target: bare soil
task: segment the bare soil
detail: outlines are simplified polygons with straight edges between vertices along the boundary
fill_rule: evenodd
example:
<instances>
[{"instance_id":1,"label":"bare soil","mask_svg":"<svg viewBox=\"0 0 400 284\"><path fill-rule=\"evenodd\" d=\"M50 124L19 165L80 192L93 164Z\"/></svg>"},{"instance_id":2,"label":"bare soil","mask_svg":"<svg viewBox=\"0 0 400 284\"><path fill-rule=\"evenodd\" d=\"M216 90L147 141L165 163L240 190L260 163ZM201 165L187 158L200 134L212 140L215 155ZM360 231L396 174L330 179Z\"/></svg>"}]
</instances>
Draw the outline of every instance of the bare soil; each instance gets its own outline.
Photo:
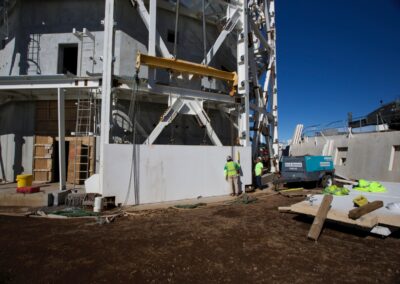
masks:
<instances>
[{"instance_id":1,"label":"bare soil","mask_svg":"<svg viewBox=\"0 0 400 284\"><path fill-rule=\"evenodd\" d=\"M326 225L318 242L307 240L307 235L312 219L307 217L278 212L277 207L290 205L302 199L297 197L291 198L275 195L261 198L256 203L209 206L185 210L167 209L144 212L137 216L117 218L113 223L100 225L89 219L59 220L0 216L0 283L96 283L100 282L125 283L330 283L400 283L400 240L397 234L387 238L374 237L363 231L332 223Z\"/></svg>"}]
</instances>

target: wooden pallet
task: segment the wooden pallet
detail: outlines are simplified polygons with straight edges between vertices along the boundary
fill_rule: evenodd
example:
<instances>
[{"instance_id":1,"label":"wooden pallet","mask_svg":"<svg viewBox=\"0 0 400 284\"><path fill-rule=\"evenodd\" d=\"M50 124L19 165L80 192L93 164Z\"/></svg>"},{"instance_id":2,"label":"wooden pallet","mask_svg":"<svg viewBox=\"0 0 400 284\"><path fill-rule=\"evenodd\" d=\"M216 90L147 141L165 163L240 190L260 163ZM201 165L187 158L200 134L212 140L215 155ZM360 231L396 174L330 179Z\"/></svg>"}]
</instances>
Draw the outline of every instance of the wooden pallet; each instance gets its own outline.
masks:
<instances>
[{"instance_id":1,"label":"wooden pallet","mask_svg":"<svg viewBox=\"0 0 400 284\"><path fill-rule=\"evenodd\" d=\"M346 208L338 207L333 204L327 215L326 219L343 223L357 226L367 228L372 228L378 224L383 225L394 227L400 227L400 214L395 214L388 212L386 208L382 208L378 210L369 213L355 220L351 219L348 215L350 210L354 208L351 204ZM282 207L278 208L281 212L303 214L310 216L316 216L319 208L320 203L311 203L307 200L292 205L287 207ZM333 197L336 198L352 198L349 196L344 197Z\"/></svg>"},{"instance_id":2,"label":"wooden pallet","mask_svg":"<svg viewBox=\"0 0 400 284\"><path fill-rule=\"evenodd\" d=\"M53 159L54 141L53 137L47 136L34 136L33 159L33 180L39 182L51 182L53 178Z\"/></svg>"}]
</instances>

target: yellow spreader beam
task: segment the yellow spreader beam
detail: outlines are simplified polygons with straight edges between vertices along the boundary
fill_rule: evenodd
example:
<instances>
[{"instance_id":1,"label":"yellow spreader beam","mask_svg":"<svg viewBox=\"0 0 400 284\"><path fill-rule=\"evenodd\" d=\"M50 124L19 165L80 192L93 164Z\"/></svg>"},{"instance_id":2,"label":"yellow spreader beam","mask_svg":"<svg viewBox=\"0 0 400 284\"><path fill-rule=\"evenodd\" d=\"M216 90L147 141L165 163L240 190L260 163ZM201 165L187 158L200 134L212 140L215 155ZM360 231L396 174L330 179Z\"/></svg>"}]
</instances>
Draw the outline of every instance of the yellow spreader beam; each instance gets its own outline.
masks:
<instances>
[{"instance_id":1,"label":"yellow spreader beam","mask_svg":"<svg viewBox=\"0 0 400 284\"><path fill-rule=\"evenodd\" d=\"M230 72L224 71L211 67L205 65L182 60L176 59L172 59L147 55L139 53L138 52L136 62L136 69L138 70L141 65L146 65L152 68L167 69L173 71L173 72L184 73L202 76L209 77L226 81L230 84L231 87L230 96L233 96L235 92L235 88L238 83L238 78L236 72Z\"/></svg>"}]
</instances>

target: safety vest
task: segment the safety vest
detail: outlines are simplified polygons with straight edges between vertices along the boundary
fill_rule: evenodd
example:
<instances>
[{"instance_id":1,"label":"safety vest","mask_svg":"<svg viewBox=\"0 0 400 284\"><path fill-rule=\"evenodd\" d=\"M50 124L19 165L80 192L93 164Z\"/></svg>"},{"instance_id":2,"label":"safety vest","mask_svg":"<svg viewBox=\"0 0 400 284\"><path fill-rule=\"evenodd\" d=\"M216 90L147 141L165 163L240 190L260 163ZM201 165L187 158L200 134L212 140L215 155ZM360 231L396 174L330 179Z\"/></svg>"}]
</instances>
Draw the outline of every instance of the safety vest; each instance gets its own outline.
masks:
<instances>
[{"instance_id":1,"label":"safety vest","mask_svg":"<svg viewBox=\"0 0 400 284\"><path fill-rule=\"evenodd\" d=\"M385 187L381 184L378 182L374 181L370 182L366 180L362 179L360 179L358 185L355 187L352 188L359 191L370 192L385 192L387 191Z\"/></svg>"},{"instance_id":2,"label":"safety vest","mask_svg":"<svg viewBox=\"0 0 400 284\"><path fill-rule=\"evenodd\" d=\"M236 162L230 161L228 162L227 162L224 169L225 175L225 176L232 177L230 176L235 176L237 175L237 171L241 168L240 167Z\"/></svg>"},{"instance_id":3,"label":"safety vest","mask_svg":"<svg viewBox=\"0 0 400 284\"><path fill-rule=\"evenodd\" d=\"M258 162L255 166L255 175L257 176L261 176L263 167L263 163L262 162Z\"/></svg>"}]
</instances>

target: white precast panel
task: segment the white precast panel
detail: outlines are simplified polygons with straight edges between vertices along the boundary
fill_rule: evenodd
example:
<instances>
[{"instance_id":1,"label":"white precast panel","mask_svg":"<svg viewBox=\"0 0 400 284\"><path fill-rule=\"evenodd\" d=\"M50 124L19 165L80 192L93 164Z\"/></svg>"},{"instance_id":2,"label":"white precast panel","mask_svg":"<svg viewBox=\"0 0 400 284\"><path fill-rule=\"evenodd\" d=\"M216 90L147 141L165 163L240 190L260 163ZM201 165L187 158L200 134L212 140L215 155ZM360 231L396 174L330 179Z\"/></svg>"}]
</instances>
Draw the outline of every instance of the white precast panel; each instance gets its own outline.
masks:
<instances>
[{"instance_id":1,"label":"white precast panel","mask_svg":"<svg viewBox=\"0 0 400 284\"><path fill-rule=\"evenodd\" d=\"M140 167L139 172L139 204L196 198L201 197L226 195L230 193L228 185L224 177L224 167L227 155L231 155L236 161L238 150L240 153L241 165L243 173L241 177L242 191L245 184L251 184L251 147L184 146L170 145L137 145L139 153L137 156ZM105 153L106 159L113 162L105 164L105 183L103 196L116 196L116 203L123 203L129 187L129 174L131 169L132 145L124 145L110 144L105 146ZM134 183L132 178L129 197L127 204L135 204Z\"/></svg>"}]
</instances>

